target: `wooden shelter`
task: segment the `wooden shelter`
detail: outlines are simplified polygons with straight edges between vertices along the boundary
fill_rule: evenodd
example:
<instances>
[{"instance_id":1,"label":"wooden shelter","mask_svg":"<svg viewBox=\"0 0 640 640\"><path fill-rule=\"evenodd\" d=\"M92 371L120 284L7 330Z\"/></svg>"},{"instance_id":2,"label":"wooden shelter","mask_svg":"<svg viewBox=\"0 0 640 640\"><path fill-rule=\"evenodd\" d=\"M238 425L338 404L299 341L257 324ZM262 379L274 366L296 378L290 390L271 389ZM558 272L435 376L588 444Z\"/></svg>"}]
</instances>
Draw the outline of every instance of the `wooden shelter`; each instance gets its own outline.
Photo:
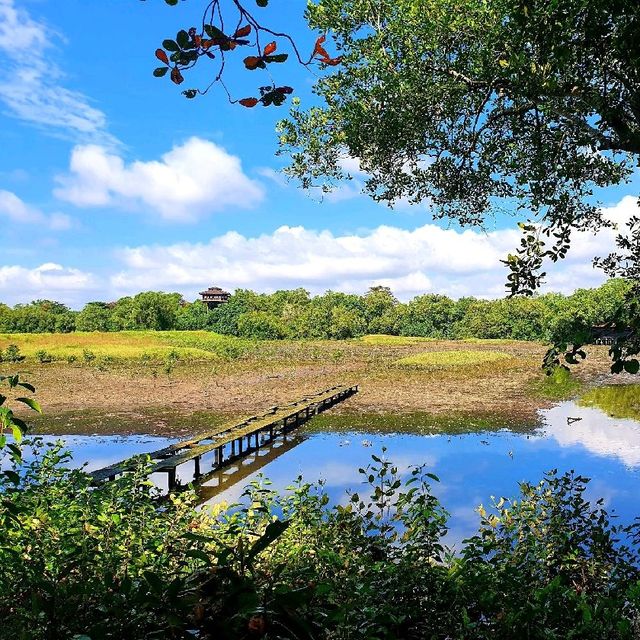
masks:
<instances>
[{"instance_id":1,"label":"wooden shelter","mask_svg":"<svg viewBox=\"0 0 640 640\"><path fill-rule=\"evenodd\" d=\"M202 298L202 302L206 304L209 309L213 309L229 301L230 295L231 294L218 287L210 287L205 291L203 291L199 294Z\"/></svg>"},{"instance_id":2,"label":"wooden shelter","mask_svg":"<svg viewBox=\"0 0 640 640\"><path fill-rule=\"evenodd\" d=\"M592 344L611 346L615 344L617 340L630 337L633 333L629 330L621 329L613 325L602 324L604 325L596 325L592 327Z\"/></svg>"}]
</instances>

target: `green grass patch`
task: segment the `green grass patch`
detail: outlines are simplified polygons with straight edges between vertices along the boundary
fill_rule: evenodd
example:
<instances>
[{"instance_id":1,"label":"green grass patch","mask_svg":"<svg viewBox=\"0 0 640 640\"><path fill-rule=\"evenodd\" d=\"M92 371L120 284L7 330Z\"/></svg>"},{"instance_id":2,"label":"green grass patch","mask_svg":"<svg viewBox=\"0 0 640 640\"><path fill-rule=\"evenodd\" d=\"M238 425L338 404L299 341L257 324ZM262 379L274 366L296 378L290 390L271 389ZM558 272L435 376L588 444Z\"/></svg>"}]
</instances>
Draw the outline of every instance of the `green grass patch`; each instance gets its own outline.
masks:
<instances>
[{"instance_id":1,"label":"green grass patch","mask_svg":"<svg viewBox=\"0 0 640 640\"><path fill-rule=\"evenodd\" d=\"M572 375L572 372L562 367L557 367L552 375L546 376L540 381L534 384L534 393L538 396L550 400L560 401L574 397L582 390L583 384Z\"/></svg>"},{"instance_id":2,"label":"green grass patch","mask_svg":"<svg viewBox=\"0 0 640 640\"><path fill-rule=\"evenodd\" d=\"M423 342L434 342L438 340L435 338L402 336L382 334L373 334L363 336L357 340L366 344L373 345L404 346L412 345Z\"/></svg>"},{"instance_id":3,"label":"green grass patch","mask_svg":"<svg viewBox=\"0 0 640 640\"><path fill-rule=\"evenodd\" d=\"M185 437L210 431L222 424L242 416L201 410L191 412L172 407L142 407L138 409L126 411L106 411L102 409L89 409L73 410L55 414L41 414L29 417L32 435L120 435L147 434L177 437Z\"/></svg>"},{"instance_id":4,"label":"green grass patch","mask_svg":"<svg viewBox=\"0 0 640 640\"><path fill-rule=\"evenodd\" d=\"M581 406L596 407L600 409L612 417L620 419L632 419L640 421L640 384L635 384L631 385L613 385L598 387L591 389L581 396L578 402Z\"/></svg>"},{"instance_id":5,"label":"green grass patch","mask_svg":"<svg viewBox=\"0 0 640 640\"><path fill-rule=\"evenodd\" d=\"M423 368L441 368L454 367L473 366L505 360L512 359L512 355L500 351L480 350L449 350L445 351L432 351L424 352L405 357L394 362L401 367Z\"/></svg>"}]
</instances>

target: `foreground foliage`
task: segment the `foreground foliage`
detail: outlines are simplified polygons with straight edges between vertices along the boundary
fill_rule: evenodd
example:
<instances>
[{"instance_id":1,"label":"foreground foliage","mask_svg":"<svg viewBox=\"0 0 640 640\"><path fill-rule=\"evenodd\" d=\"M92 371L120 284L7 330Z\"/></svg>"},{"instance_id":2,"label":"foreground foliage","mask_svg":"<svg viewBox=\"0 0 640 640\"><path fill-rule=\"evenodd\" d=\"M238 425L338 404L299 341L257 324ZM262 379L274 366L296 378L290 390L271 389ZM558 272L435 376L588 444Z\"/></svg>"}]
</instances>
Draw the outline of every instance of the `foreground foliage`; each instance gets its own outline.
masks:
<instances>
[{"instance_id":1,"label":"foreground foliage","mask_svg":"<svg viewBox=\"0 0 640 640\"><path fill-rule=\"evenodd\" d=\"M352 493L347 506L330 506L322 485L312 486L299 480L285 495L274 492L263 478L247 487L240 506L196 509L193 495L188 492L159 502L141 470L98 489L91 488L84 473L64 468L65 454L34 444L29 463L13 463L18 475L1 478L0 541L0 638L24 639L81 638L367 638L632 638L640 597L640 563L637 528L614 525L601 503L589 504L583 497L587 481L579 476L548 474L538 485L523 484L517 501L501 500L487 511L480 509L479 531L453 556L446 547L447 513L432 492L430 484L439 480L423 468L414 468L404 480L391 462L374 455L371 466L361 470L365 486L361 494Z\"/></svg>"}]
</instances>

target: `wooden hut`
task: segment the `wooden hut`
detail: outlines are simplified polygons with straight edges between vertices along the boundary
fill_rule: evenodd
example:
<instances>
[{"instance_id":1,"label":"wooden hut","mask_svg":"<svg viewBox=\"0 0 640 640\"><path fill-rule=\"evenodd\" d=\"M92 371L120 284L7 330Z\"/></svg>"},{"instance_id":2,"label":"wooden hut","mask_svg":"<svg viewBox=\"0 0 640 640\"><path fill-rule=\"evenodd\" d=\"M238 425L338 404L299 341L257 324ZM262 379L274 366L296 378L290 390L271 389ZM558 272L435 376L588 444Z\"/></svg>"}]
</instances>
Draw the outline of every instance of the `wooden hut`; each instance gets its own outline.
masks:
<instances>
[{"instance_id":1,"label":"wooden hut","mask_svg":"<svg viewBox=\"0 0 640 640\"><path fill-rule=\"evenodd\" d=\"M229 301L230 294L218 287L210 287L206 290L199 293L203 303L207 305L209 309L213 309Z\"/></svg>"}]
</instances>

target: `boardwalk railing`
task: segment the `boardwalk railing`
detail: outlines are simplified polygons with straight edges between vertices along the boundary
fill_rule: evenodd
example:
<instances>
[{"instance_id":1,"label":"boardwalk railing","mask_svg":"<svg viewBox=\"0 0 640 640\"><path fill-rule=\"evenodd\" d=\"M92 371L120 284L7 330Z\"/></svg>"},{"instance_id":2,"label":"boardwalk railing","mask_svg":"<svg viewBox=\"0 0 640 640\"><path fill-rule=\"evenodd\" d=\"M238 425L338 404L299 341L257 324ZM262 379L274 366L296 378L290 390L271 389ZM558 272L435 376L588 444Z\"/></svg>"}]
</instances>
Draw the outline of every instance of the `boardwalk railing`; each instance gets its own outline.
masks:
<instances>
[{"instance_id":1,"label":"boardwalk railing","mask_svg":"<svg viewBox=\"0 0 640 640\"><path fill-rule=\"evenodd\" d=\"M282 434L301 425L311 417L331 407L358 392L358 385L345 386L341 384L305 397L300 400L281 407L275 406L262 414L251 416L240 421L221 425L214 430L147 454L151 461L150 474L160 472L166 473L168 490L172 492L177 486L177 469L183 464L193 462L192 480L197 482L236 461ZM119 475L133 470L136 466L135 461L124 461L89 473L95 485L115 479ZM210 470L203 469L203 459L212 457Z\"/></svg>"}]
</instances>

